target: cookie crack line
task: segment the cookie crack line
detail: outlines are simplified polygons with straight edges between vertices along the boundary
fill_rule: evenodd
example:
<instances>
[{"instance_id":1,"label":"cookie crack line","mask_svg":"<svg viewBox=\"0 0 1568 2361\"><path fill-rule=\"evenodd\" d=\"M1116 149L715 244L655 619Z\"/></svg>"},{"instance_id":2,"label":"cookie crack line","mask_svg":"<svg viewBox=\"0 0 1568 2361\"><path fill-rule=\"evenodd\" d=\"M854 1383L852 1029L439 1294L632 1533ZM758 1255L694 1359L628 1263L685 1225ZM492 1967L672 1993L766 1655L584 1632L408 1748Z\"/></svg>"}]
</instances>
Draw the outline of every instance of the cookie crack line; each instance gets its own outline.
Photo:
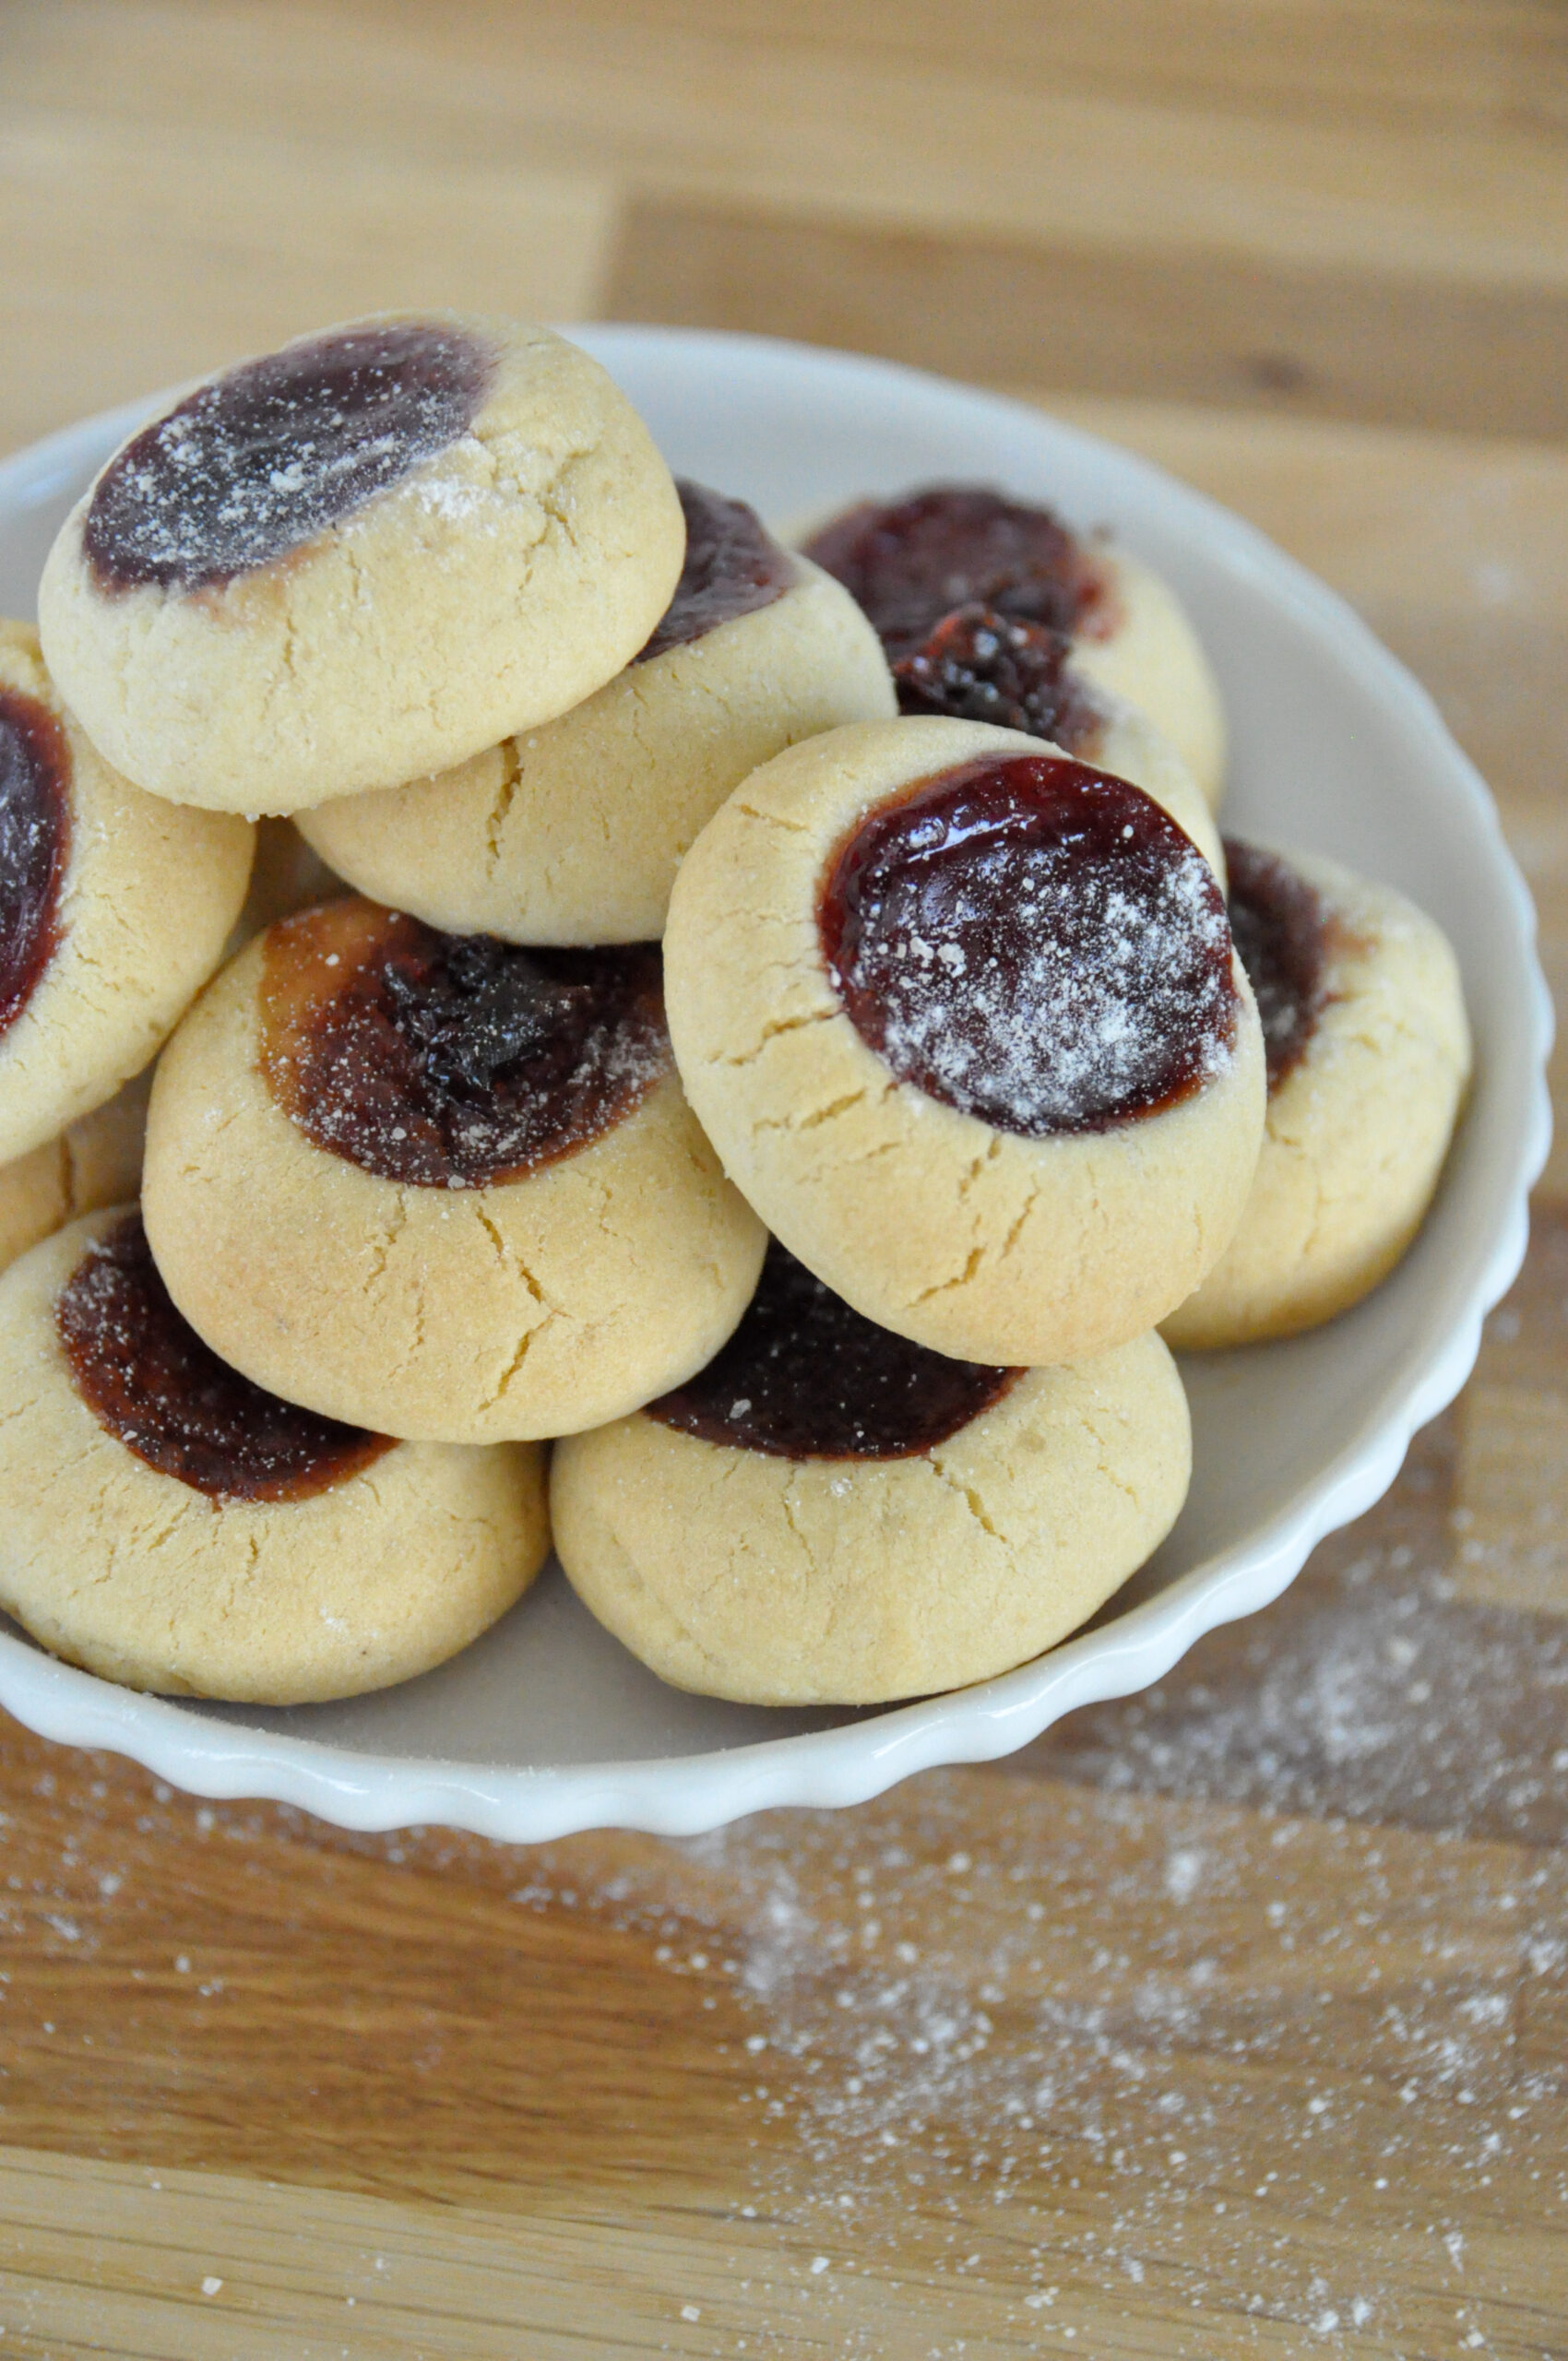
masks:
<instances>
[{"instance_id":1,"label":"cookie crack line","mask_svg":"<svg viewBox=\"0 0 1568 2361\"><path fill-rule=\"evenodd\" d=\"M516 738L510 738L502 744L503 776L486 822L486 875L493 879L501 859L501 836L521 783L521 757Z\"/></svg>"},{"instance_id":2,"label":"cookie crack line","mask_svg":"<svg viewBox=\"0 0 1568 2361\"><path fill-rule=\"evenodd\" d=\"M966 1482L947 1466L935 1452L925 1453L928 1464L938 1479L955 1497L962 1500L973 1519L1004 1550L1011 1563L1016 1563L1016 1549L1008 1536L997 1525L988 1512L979 1492L973 1485Z\"/></svg>"}]
</instances>

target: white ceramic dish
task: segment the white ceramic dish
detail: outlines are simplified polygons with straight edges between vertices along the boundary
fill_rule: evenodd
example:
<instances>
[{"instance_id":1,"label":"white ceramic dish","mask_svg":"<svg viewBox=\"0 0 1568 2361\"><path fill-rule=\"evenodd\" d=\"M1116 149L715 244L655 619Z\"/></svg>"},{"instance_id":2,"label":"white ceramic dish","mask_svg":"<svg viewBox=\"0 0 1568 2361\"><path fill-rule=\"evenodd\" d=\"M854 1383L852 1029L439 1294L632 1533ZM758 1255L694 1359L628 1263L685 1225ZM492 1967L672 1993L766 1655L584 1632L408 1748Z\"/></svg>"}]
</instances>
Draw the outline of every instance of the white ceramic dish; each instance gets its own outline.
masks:
<instances>
[{"instance_id":1,"label":"white ceramic dish","mask_svg":"<svg viewBox=\"0 0 1568 2361\"><path fill-rule=\"evenodd\" d=\"M167 1703L117 1689L44 1655L11 1627L0 1628L0 1703L50 1738L123 1751L191 1791L283 1799L354 1828L443 1821L509 1840L538 1841L598 1824L692 1833L769 1805L849 1805L923 1767L1010 1752L1072 1708L1150 1684L1206 1629L1265 1605L1290 1581L1319 1537L1363 1512L1393 1481L1413 1431L1453 1398L1473 1365L1483 1315L1511 1282L1525 1249L1527 1191L1545 1156L1550 1121L1543 1075L1552 1014L1533 948L1534 913L1483 785L1422 691L1338 599L1243 523L1132 457L1011 403L881 363L754 338L597 326L577 332L636 401L676 469L746 496L777 521L944 476L989 480L1055 504L1081 527L1103 524L1172 579L1214 656L1230 714L1234 765L1226 820L1232 832L1328 853L1406 890L1444 925L1461 958L1479 1051L1475 1093L1426 1230L1393 1279L1353 1313L1309 1337L1187 1363L1197 1465L1189 1505L1163 1548L1101 1621L1047 1656L979 1688L897 1708L808 1714L726 1705L669 1690L599 1630L552 1571L501 1625L448 1667L397 1690L344 1703L276 1711ZM30 612L43 554L68 504L148 404L69 429L0 465L0 612Z\"/></svg>"}]
</instances>

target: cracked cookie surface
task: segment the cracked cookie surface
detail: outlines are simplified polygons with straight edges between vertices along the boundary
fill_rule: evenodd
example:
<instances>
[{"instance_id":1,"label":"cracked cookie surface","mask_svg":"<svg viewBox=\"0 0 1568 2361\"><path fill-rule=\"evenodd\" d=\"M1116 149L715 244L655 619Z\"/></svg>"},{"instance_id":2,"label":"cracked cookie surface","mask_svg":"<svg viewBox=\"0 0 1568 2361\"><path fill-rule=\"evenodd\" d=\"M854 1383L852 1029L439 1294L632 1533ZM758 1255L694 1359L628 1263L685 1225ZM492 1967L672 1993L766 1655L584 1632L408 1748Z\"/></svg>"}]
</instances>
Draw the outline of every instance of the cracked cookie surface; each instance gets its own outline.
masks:
<instances>
[{"instance_id":1,"label":"cracked cookie surface","mask_svg":"<svg viewBox=\"0 0 1568 2361\"><path fill-rule=\"evenodd\" d=\"M1358 1301L1388 1275L1414 1240L1437 1186L1470 1072L1471 1044L1456 962L1439 927L1402 895L1317 857L1229 845L1232 923L1256 987L1268 1052L1269 1085L1264 1141L1246 1208L1225 1252L1194 1294L1160 1323L1177 1349L1216 1348L1295 1334L1321 1323Z\"/></svg>"},{"instance_id":2,"label":"cracked cookie surface","mask_svg":"<svg viewBox=\"0 0 1568 2361\"><path fill-rule=\"evenodd\" d=\"M333 978L358 991L360 948L383 943L391 914L350 899L270 930L238 956L199 1003L160 1062L149 1117L143 1202L151 1245L176 1304L214 1349L259 1384L325 1414L398 1435L465 1442L560 1434L617 1417L702 1367L732 1329L753 1290L766 1243L761 1225L728 1181L686 1102L662 1038L636 1041L639 1070L603 1125L554 1155L529 1155L489 1180L445 1159L469 1115L487 1139L531 1112L496 1103L528 1072L541 1071L576 1108L580 1073L554 1071L558 1008L494 999L487 967L456 1018L443 1001L426 1041L398 1009L383 1026L388 1063L350 1060L346 1072L361 1092L327 1145L295 1120L281 1076L268 1077L267 969L292 928L314 945L310 967L285 963L305 997L290 1020L321 1018L330 1050L354 1049L334 1014ZM362 1163L355 1107L371 1117L376 1151ZM456 1062L481 1053L483 1069L464 1078ZM445 1076L431 1103L425 1086L433 1063ZM505 1031L543 1018L547 1038ZM616 1047L583 1038L600 1063ZM412 1159L388 1171L382 1152Z\"/></svg>"},{"instance_id":3,"label":"cracked cookie surface","mask_svg":"<svg viewBox=\"0 0 1568 2361\"><path fill-rule=\"evenodd\" d=\"M664 1679L696 1692L767 1704L872 1703L941 1691L994 1676L1053 1645L1087 1618L1146 1559L1173 1523L1187 1491L1192 1447L1186 1402L1172 1358L1153 1335L1068 1368L981 1372L980 1405L921 1448L894 1452L846 1449L833 1354L820 1323L796 1366L805 1392L781 1421L782 1387L773 1399L766 1448L671 1422L667 1403L556 1446L551 1498L558 1552L576 1591L597 1618ZM887 1442L887 1405L867 1401L871 1445ZM921 1422L918 1395L898 1407L906 1442ZM850 1364L864 1352L850 1312L841 1350ZM756 1405L749 1402L730 1427L735 1438Z\"/></svg>"},{"instance_id":4,"label":"cracked cookie surface","mask_svg":"<svg viewBox=\"0 0 1568 2361\"><path fill-rule=\"evenodd\" d=\"M102 760L59 697L30 625L0 621L0 797L26 785L21 764L7 761L6 715L36 717L33 743L47 742L62 819L43 957L30 962L25 990L13 995L0 1032L0 1162L8 1165L54 1139L71 1124L108 1100L148 1062L216 966L245 897L255 830L239 816L177 809L133 786Z\"/></svg>"},{"instance_id":5,"label":"cracked cookie surface","mask_svg":"<svg viewBox=\"0 0 1568 2361\"><path fill-rule=\"evenodd\" d=\"M39 600L44 643L71 705L103 755L152 793L216 810L279 813L437 772L570 708L632 659L665 611L681 569L685 527L672 481L641 421L596 362L547 329L485 316L437 313L383 314L306 338L208 382L116 452L63 528L47 561Z\"/></svg>"},{"instance_id":6,"label":"cracked cookie surface","mask_svg":"<svg viewBox=\"0 0 1568 2361\"><path fill-rule=\"evenodd\" d=\"M999 1126L900 1077L854 1023L818 922L824 889L845 840L875 811L972 761L1051 761L1045 742L956 719L914 718L836 730L776 758L742 785L699 839L678 879L666 941L666 988L673 1046L690 1099L737 1182L771 1228L810 1269L870 1319L935 1349L977 1361L1028 1365L1079 1358L1143 1333L1189 1293L1222 1250L1244 1202L1262 1132L1264 1068L1261 1035L1245 976L1231 957L1227 988L1237 999L1233 1049L1181 1104L1096 1131L1039 1137ZM1218 899L1218 887L1185 834L1165 824L1194 894ZM909 943L935 968L968 953L940 928ZM1124 964L1136 975L1136 942Z\"/></svg>"},{"instance_id":7,"label":"cracked cookie surface","mask_svg":"<svg viewBox=\"0 0 1568 2361\"><path fill-rule=\"evenodd\" d=\"M326 861L366 893L446 929L488 931L513 942L576 944L659 938L678 866L702 827L745 775L789 745L846 722L891 717L896 707L891 680L875 635L847 592L813 564L778 552L790 572L776 596L726 617L698 586L682 621L680 593L671 607L681 632L665 642L666 618L652 644L610 682L555 720L515 736L453 771L380 794L331 801L302 818L303 831ZM690 621L719 612L719 619L692 633Z\"/></svg>"},{"instance_id":8,"label":"cracked cookie surface","mask_svg":"<svg viewBox=\"0 0 1568 2361\"><path fill-rule=\"evenodd\" d=\"M30 1252L0 1277L0 1346L9 1382L0 1422L0 1484L7 1502L0 1602L49 1650L109 1679L162 1693L282 1705L362 1693L422 1673L469 1643L513 1603L537 1573L549 1548L542 1450L523 1442L483 1448L398 1442L328 1430L220 1370L169 1304L144 1253L137 1264L135 1208L89 1216ZM142 1359L139 1418L122 1384L125 1359L115 1327L134 1301L137 1319L126 1347Z\"/></svg>"}]
</instances>

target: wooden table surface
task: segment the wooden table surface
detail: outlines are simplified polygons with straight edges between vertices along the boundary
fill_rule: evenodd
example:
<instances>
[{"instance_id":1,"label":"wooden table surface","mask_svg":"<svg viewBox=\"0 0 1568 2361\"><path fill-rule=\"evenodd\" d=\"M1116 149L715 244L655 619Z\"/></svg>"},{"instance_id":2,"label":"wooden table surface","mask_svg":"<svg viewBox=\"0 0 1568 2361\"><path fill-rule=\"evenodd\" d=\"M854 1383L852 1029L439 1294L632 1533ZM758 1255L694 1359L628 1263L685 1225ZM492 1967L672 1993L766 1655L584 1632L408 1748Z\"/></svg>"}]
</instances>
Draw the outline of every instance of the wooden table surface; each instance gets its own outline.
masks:
<instances>
[{"instance_id":1,"label":"wooden table surface","mask_svg":"<svg viewBox=\"0 0 1568 2361\"><path fill-rule=\"evenodd\" d=\"M1501 2356L1568 2355L1568 1147L1560 1144L1538 1200L1531 1257L1460 1403L1421 1436L1389 1501L1324 1548L1276 1608L1206 1640L1158 1691L1079 1715L1000 1766L925 1775L857 1813L777 1813L691 1844L605 1833L529 1852L433 1832L361 1840L271 1806L200 1807L129 1766L0 1728L0 2354L205 2361L684 2355ZM409 301L740 326L893 354L1018 391L1143 450L1254 518L1348 594L1428 683L1496 789L1562 982L1568 947L1568 18L1542 0L991 0L987 7L818 0L7 0L0 7L0 447L339 314Z\"/></svg>"}]
</instances>

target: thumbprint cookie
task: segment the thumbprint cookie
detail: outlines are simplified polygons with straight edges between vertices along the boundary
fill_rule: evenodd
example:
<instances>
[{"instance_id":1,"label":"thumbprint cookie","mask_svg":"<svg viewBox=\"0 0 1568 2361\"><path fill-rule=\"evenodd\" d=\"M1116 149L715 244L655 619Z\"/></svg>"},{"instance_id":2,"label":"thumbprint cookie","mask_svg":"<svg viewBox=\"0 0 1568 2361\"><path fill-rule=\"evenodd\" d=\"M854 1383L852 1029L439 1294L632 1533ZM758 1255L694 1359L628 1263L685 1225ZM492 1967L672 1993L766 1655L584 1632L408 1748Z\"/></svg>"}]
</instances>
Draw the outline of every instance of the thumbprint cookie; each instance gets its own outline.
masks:
<instances>
[{"instance_id":1,"label":"thumbprint cookie","mask_svg":"<svg viewBox=\"0 0 1568 2361\"><path fill-rule=\"evenodd\" d=\"M7 1416L0 1427L0 1604L51 1652L115 1681L147 1691L280 1705L352 1695L402 1680L439 1664L484 1631L529 1586L549 1548L541 1448L519 1443L483 1449L398 1442L323 1418L267 1394L220 1363L180 1317L162 1285L134 1208L89 1217L31 1251L0 1278L0 1357L7 1371Z\"/></svg>"},{"instance_id":2,"label":"thumbprint cookie","mask_svg":"<svg viewBox=\"0 0 1568 2361\"><path fill-rule=\"evenodd\" d=\"M1259 1020L1213 870L1163 808L1143 790L1017 733L934 717L849 727L786 752L744 781L699 838L677 879L664 949L671 1034L689 1099L731 1175L775 1235L856 1311L917 1342L968 1360L1030 1365L1078 1359L1143 1334L1191 1292L1228 1243L1246 1197L1262 1135L1265 1070Z\"/></svg>"},{"instance_id":3,"label":"thumbprint cookie","mask_svg":"<svg viewBox=\"0 0 1568 2361\"><path fill-rule=\"evenodd\" d=\"M673 483L645 427L597 362L548 330L488 316L387 314L336 326L232 368L196 388L117 450L65 522L48 559L39 597L43 644L67 699L104 756L150 792L218 810L279 813L446 768L578 703L623 668L659 623L681 570L684 527Z\"/></svg>"},{"instance_id":4,"label":"thumbprint cookie","mask_svg":"<svg viewBox=\"0 0 1568 2361\"><path fill-rule=\"evenodd\" d=\"M1076 536L1049 509L1011 500L983 486L942 484L891 502L864 501L818 529L804 544L806 553L844 584L873 623L895 666L914 657L946 614L976 603L1011 623L1043 626L1066 637L1076 673L1142 708L1180 753L1212 807L1221 799L1225 761L1225 721L1217 682L1193 626L1173 593L1158 575L1118 547Z\"/></svg>"},{"instance_id":5,"label":"thumbprint cookie","mask_svg":"<svg viewBox=\"0 0 1568 2361\"><path fill-rule=\"evenodd\" d=\"M214 1350L257 1383L325 1415L411 1438L469 1442L555 1435L621 1415L702 1367L734 1327L754 1286L766 1239L698 1128L671 1061L655 946L528 952L487 937L452 937L355 896L282 920L245 949L202 998L160 1060L150 1109L142 1199L148 1237L175 1304Z\"/></svg>"},{"instance_id":6,"label":"thumbprint cookie","mask_svg":"<svg viewBox=\"0 0 1568 2361\"><path fill-rule=\"evenodd\" d=\"M52 1140L145 1067L218 963L245 896L255 830L240 817L175 810L109 768L60 701L29 625L0 622L0 1160L9 1163Z\"/></svg>"},{"instance_id":7,"label":"thumbprint cookie","mask_svg":"<svg viewBox=\"0 0 1568 2361\"><path fill-rule=\"evenodd\" d=\"M302 828L326 861L366 894L449 931L488 931L508 941L574 945L659 938L676 870L697 833L742 777L790 744L845 722L891 717L897 706L878 638L846 591L818 568L781 549L745 504L683 481L687 557L673 599L652 636L626 670L570 712L493 748L455 771L382 793L330 802L302 817Z\"/></svg>"},{"instance_id":8,"label":"thumbprint cookie","mask_svg":"<svg viewBox=\"0 0 1568 2361\"><path fill-rule=\"evenodd\" d=\"M702 1374L627 1418L556 1446L551 1502L558 1552L575 1587L595 1616L661 1677L686 1690L766 1704L871 1703L957 1687L995 1675L1054 1644L1095 1611L1165 1536L1185 1499L1192 1453L1186 1401L1170 1353L1152 1334L1072 1366L1032 1370L969 1364L911 1344L860 1317L775 1243L755 1299L734 1336Z\"/></svg>"},{"instance_id":9,"label":"thumbprint cookie","mask_svg":"<svg viewBox=\"0 0 1568 2361\"><path fill-rule=\"evenodd\" d=\"M1267 1056L1268 1093L1264 1143L1246 1210L1224 1254L1195 1292L1162 1323L1166 1338L1178 1348L1218 1347L1289 1335L1323 1323L1361 1299L1393 1269L1417 1233L1435 1189L1469 1075L1471 1045L1456 962L1442 931L1403 896L1318 857L1278 853L1234 841L1229 844L1231 929L1257 995Z\"/></svg>"}]
</instances>

